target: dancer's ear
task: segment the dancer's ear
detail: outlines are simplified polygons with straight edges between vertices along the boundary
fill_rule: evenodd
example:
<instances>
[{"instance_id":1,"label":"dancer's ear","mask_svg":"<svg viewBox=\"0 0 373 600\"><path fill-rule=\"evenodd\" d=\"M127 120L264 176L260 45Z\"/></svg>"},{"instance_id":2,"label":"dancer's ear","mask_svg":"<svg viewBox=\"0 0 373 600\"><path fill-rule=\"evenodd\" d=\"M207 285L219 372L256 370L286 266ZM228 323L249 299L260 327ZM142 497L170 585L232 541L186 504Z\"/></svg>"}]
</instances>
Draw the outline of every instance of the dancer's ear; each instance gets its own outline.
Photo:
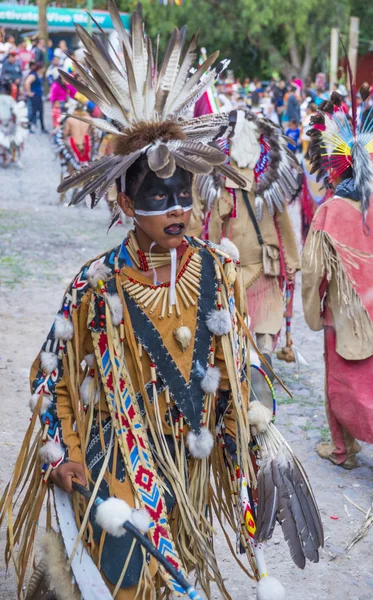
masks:
<instances>
[{"instance_id":1,"label":"dancer's ear","mask_svg":"<svg viewBox=\"0 0 373 600\"><path fill-rule=\"evenodd\" d=\"M117 196L117 202L124 214L129 217L134 218L135 215L133 207L133 203L131 199L123 192L119 192Z\"/></svg>"}]
</instances>

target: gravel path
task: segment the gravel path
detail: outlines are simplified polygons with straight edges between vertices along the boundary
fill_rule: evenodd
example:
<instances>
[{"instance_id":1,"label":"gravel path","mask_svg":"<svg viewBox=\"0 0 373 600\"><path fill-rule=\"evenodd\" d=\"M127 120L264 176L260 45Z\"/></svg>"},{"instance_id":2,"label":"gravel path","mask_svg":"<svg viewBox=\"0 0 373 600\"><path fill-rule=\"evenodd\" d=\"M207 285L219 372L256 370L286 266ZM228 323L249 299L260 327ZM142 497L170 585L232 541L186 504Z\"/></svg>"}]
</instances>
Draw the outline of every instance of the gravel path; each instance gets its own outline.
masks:
<instances>
[{"instance_id":1,"label":"gravel path","mask_svg":"<svg viewBox=\"0 0 373 600\"><path fill-rule=\"evenodd\" d=\"M109 217L105 204L91 212L86 207L70 209L61 206L55 189L59 179L59 167L51 152L48 137L37 134L29 138L23 158L24 169L12 167L1 172L0 223L0 281L1 291L0 320L1 326L0 349L0 494L9 479L29 417L28 400L28 375L30 366L46 335L61 300L64 288L85 261L119 243L125 231L119 227L106 234ZM324 520L326 543L319 565L308 565L303 573L293 565L279 527L269 545L267 554L270 573L280 578L287 589L287 600L299 600L304 596L309 600L373 600L372 549L372 531L346 556L344 548L364 519L364 515L347 500L346 496L365 511L370 507L372 498L373 472L373 448L364 444L360 458L362 467L352 472L347 472L318 458L313 449L317 442L328 437L328 431L323 404L324 399L323 334L309 331L304 322L301 307L298 281L295 303L294 340L309 364L298 371L296 366L275 362L278 372L293 393L293 399L288 398L278 388L279 404L277 424L308 472ZM254 587L240 571L228 553L220 535L216 546L233 600L254 600ZM0 600L16 600L14 576L12 570L6 575L3 558L4 532L0 533ZM292 207L293 218L299 226L298 207Z\"/></svg>"}]
</instances>

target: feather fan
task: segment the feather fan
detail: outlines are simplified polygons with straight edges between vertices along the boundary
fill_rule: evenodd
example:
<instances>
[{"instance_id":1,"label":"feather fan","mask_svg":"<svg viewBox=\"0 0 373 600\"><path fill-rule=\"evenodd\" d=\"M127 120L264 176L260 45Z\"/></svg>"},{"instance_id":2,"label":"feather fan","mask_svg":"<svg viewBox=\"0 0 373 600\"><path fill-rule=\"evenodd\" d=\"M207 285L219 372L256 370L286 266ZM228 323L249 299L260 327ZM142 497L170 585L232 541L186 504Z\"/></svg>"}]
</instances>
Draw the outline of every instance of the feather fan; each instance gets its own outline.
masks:
<instances>
[{"instance_id":1,"label":"feather fan","mask_svg":"<svg viewBox=\"0 0 373 600\"><path fill-rule=\"evenodd\" d=\"M306 474L299 462L282 436L271 422L265 432L258 434L255 438L259 448L260 466L258 477L258 503L257 526L255 537L257 541L263 542L271 537L277 519L281 524L285 539L288 544L291 556L295 564L301 569L305 568L306 560L317 563L319 559L319 549L324 543L323 527L319 511Z\"/></svg>"}]
</instances>

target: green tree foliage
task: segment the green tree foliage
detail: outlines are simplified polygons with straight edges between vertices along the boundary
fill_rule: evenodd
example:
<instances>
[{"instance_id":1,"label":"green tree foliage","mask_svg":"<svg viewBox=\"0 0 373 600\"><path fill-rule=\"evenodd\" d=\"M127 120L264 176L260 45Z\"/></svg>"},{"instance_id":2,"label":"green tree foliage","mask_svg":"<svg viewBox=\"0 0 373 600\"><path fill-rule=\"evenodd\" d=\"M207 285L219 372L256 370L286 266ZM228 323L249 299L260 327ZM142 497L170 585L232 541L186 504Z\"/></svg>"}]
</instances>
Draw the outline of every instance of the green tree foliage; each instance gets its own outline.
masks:
<instances>
[{"instance_id":1,"label":"green tree foliage","mask_svg":"<svg viewBox=\"0 0 373 600\"><path fill-rule=\"evenodd\" d=\"M173 27L187 24L190 32L200 30L200 40L210 53L218 47L221 51L221 56L230 58L235 72L239 77L258 75L267 78L275 71L280 72L288 78L294 75L305 77L321 69L326 69L331 27L337 27L344 31L347 26L350 13L350 0L186 0L182 6L171 5L165 6L153 0L143 0L143 11L148 30L153 37L159 32L161 37L160 48L162 52L168 34L172 31ZM119 5L122 11L132 11L137 3L130 0L120 0Z\"/></svg>"}]
</instances>

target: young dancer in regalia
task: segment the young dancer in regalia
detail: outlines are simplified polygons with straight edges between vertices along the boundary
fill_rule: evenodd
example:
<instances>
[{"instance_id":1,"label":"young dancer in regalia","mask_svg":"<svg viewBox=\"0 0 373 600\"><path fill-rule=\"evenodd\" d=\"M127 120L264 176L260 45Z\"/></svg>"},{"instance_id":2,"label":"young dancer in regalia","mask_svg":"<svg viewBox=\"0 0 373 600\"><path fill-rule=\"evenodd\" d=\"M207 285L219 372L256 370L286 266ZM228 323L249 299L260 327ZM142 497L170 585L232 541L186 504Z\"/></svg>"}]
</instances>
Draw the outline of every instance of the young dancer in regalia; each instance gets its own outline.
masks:
<instances>
[{"instance_id":1,"label":"young dancer in regalia","mask_svg":"<svg viewBox=\"0 0 373 600\"><path fill-rule=\"evenodd\" d=\"M212 598L210 583L214 580L223 598L230 599L229 582L222 579L214 550L214 519L237 534L237 550L248 557L247 575L258 581L258 599L283 600L283 585L268 575L261 544L271 536L278 515L295 562L303 569L307 559L316 562L323 537L319 514L303 469L271 421L273 413L257 402L249 403L249 332L245 325L245 304L241 296L239 266L227 252L185 236L192 208L192 186L196 174L209 173L214 168L244 188L246 181L227 164L225 154L209 143L234 131L228 115L209 115L196 119L183 119L182 114L216 77L216 69L209 69L218 55L213 55L190 77L189 70L196 57L197 40L194 36L180 62L186 32L174 29L161 69L154 65L151 40L144 36L140 13L133 14L131 36L124 30L114 4L108 4L123 48L125 63L107 53L103 44L79 27L78 32L86 48L87 71L80 67L82 82L78 90L97 104L115 124L96 119L95 125L114 134L113 151L61 184L60 189L79 187L76 202L90 194L94 205L116 181L119 207L134 220L134 227L121 245L88 262L69 285L52 328L32 369L32 419L11 481L0 504L2 519L8 518L9 544L6 556L15 560L20 597L28 563L33 559L36 524L45 499L47 529L51 529L51 506L56 508L61 543L59 556L66 557L58 569L53 562L53 536L44 541L44 558L28 584L28 599L44 586L54 591L56 598L119 599L180 597L185 590L190 598L201 598L185 578L191 570L205 598ZM14 503L21 485L28 488L20 511ZM31 437L41 415L41 429ZM258 474L255 459L262 459ZM252 493L258 485L260 498Z\"/></svg>"}]
</instances>

